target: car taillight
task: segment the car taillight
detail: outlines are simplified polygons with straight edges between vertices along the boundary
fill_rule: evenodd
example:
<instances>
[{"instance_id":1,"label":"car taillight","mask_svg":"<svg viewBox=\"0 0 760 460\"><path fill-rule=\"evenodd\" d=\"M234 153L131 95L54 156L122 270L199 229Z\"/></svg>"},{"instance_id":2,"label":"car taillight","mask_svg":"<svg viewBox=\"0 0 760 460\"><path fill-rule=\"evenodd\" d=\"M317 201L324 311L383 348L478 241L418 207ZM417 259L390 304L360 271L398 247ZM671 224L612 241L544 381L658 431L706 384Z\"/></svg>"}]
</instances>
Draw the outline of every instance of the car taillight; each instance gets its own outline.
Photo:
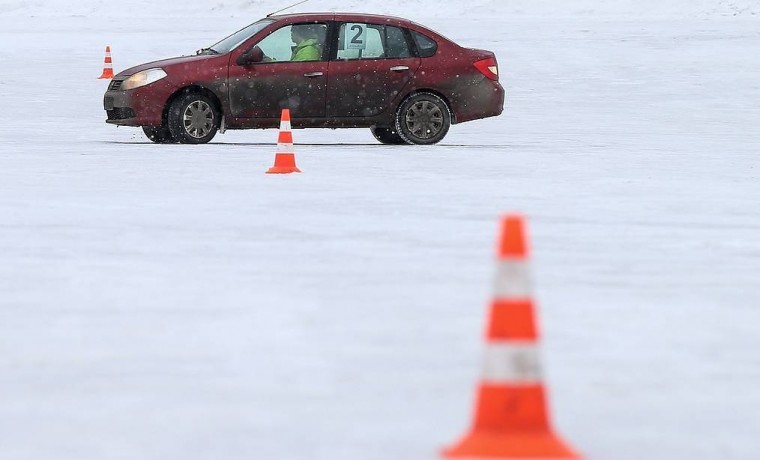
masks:
<instances>
[{"instance_id":1,"label":"car taillight","mask_svg":"<svg viewBox=\"0 0 760 460\"><path fill-rule=\"evenodd\" d=\"M492 80L498 80L498 66L495 58L488 58L474 62L474 65L483 75Z\"/></svg>"}]
</instances>

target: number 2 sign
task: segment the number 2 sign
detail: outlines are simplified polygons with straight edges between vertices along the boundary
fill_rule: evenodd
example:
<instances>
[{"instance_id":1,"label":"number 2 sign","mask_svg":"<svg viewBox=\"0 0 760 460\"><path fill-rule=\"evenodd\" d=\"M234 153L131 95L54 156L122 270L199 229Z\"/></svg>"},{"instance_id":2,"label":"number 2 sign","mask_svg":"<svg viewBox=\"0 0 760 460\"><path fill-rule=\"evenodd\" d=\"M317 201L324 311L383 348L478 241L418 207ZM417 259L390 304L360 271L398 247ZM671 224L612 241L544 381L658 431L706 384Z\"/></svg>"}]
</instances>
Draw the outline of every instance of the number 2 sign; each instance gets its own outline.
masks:
<instances>
[{"instance_id":1,"label":"number 2 sign","mask_svg":"<svg viewBox=\"0 0 760 460\"><path fill-rule=\"evenodd\" d=\"M367 25L362 23L346 23L345 28L344 45L344 49L365 49L366 47Z\"/></svg>"}]
</instances>

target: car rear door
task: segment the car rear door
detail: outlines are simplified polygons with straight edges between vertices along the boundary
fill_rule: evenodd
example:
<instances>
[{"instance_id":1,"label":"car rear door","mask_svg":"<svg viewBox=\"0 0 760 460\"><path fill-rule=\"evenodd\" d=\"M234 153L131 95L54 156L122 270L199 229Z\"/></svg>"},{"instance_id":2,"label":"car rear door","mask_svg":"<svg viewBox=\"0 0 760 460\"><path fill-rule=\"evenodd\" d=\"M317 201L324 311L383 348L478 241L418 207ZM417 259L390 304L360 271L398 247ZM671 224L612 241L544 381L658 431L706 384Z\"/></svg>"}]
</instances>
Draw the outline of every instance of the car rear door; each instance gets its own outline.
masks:
<instances>
[{"instance_id":1,"label":"car rear door","mask_svg":"<svg viewBox=\"0 0 760 460\"><path fill-rule=\"evenodd\" d=\"M395 108L396 101L420 65L420 59L412 55L408 32L403 28L391 25L356 22L338 22L337 42L333 46L337 51L328 66L327 117L371 117Z\"/></svg>"},{"instance_id":2,"label":"car rear door","mask_svg":"<svg viewBox=\"0 0 760 460\"><path fill-rule=\"evenodd\" d=\"M314 37L322 57L317 60L297 61L294 50L298 44L292 41L292 29L300 24L287 25L276 30L256 44L264 53L265 61L243 66L237 65L234 61L230 63L228 86L231 115L240 118L280 118L281 108L290 108L293 118L321 118L325 116L328 67L327 56L324 46L327 28L327 23L302 24L316 29Z\"/></svg>"}]
</instances>

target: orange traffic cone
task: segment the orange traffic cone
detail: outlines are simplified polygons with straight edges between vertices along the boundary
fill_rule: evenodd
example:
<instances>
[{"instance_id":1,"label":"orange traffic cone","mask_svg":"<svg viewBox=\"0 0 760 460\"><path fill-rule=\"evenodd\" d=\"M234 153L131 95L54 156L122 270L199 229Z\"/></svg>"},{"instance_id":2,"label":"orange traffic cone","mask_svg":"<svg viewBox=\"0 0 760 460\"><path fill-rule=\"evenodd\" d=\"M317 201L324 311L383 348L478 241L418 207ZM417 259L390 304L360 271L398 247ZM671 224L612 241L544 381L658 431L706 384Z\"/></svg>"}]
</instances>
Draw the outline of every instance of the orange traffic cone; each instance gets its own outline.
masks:
<instances>
[{"instance_id":1,"label":"orange traffic cone","mask_svg":"<svg viewBox=\"0 0 760 460\"><path fill-rule=\"evenodd\" d=\"M293 139L291 129L290 113L289 109L282 109L280 128L278 138L278 149L275 158L274 165L266 173L284 174L302 171L296 167L295 156L293 152Z\"/></svg>"},{"instance_id":2,"label":"orange traffic cone","mask_svg":"<svg viewBox=\"0 0 760 460\"><path fill-rule=\"evenodd\" d=\"M550 425L547 400L544 388L539 355L537 325L529 280L528 250L522 217L513 215L503 218L501 239L498 250L498 262L494 298L490 306L490 317L486 335L487 343L481 381L478 390L473 427L463 439L442 453L449 458L549 459L577 459L581 458L556 435Z\"/></svg>"},{"instance_id":3,"label":"orange traffic cone","mask_svg":"<svg viewBox=\"0 0 760 460\"><path fill-rule=\"evenodd\" d=\"M114 77L110 47L111 46L106 46L103 72L99 79L111 79Z\"/></svg>"}]
</instances>

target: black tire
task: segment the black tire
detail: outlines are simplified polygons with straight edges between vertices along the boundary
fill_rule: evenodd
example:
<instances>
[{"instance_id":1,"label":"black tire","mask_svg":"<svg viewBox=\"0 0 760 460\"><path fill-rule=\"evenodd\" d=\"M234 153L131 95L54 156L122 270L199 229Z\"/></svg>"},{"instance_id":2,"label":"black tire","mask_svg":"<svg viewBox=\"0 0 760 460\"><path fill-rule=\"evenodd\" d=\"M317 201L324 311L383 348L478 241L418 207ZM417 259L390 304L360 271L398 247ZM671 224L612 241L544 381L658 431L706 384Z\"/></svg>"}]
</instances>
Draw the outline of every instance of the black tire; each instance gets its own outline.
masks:
<instances>
[{"instance_id":1,"label":"black tire","mask_svg":"<svg viewBox=\"0 0 760 460\"><path fill-rule=\"evenodd\" d=\"M434 93L420 92L409 96L398 108L395 119L395 127L398 134L406 143L411 144L425 145L434 144L442 140L448 132L451 122L451 113L445 101Z\"/></svg>"},{"instance_id":2,"label":"black tire","mask_svg":"<svg viewBox=\"0 0 760 460\"><path fill-rule=\"evenodd\" d=\"M168 127L174 139L183 144L200 144L209 142L215 135L218 129L221 117L212 100L206 96L198 93L188 93L173 101L168 112Z\"/></svg>"},{"instance_id":3,"label":"black tire","mask_svg":"<svg viewBox=\"0 0 760 460\"><path fill-rule=\"evenodd\" d=\"M153 142L158 144L175 143L176 141L169 130L166 126L157 127L143 126L142 128L145 135Z\"/></svg>"},{"instance_id":4,"label":"black tire","mask_svg":"<svg viewBox=\"0 0 760 460\"><path fill-rule=\"evenodd\" d=\"M373 135L378 141L384 144L393 145L407 145L407 143L404 139L400 137L394 128L388 128L374 127L374 126L370 128Z\"/></svg>"}]
</instances>

